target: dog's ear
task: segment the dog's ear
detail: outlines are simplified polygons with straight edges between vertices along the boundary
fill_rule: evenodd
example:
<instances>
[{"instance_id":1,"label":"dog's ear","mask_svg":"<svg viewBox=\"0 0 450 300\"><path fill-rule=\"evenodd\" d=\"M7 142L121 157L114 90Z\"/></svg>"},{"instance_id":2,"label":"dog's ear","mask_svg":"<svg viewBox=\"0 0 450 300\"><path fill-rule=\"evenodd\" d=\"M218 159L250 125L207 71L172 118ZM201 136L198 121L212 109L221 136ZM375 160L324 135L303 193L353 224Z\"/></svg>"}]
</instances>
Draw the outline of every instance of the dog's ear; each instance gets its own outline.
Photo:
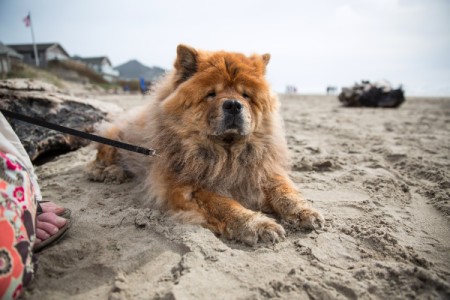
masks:
<instances>
[{"instance_id":1,"label":"dog's ear","mask_svg":"<svg viewBox=\"0 0 450 300\"><path fill-rule=\"evenodd\" d=\"M271 55L267 53L262 55L262 59L265 65L266 66L267 66L270 60L271 56Z\"/></svg>"},{"instance_id":2,"label":"dog's ear","mask_svg":"<svg viewBox=\"0 0 450 300\"><path fill-rule=\"evenodd\" d=\"M253 54L251 57L255 64L255 66L259 71L261 74L265 74L266 72L266 68L270 60L271 56L271 55L267 53L262 55L258 54Z\"/></svg>"},{"instance_id":3,"label":"dog's ear","mask_svg":"<svg viewBox=\"0 0 450 300\"><path fill-rule=\"evenodd\" d=\"M183 82L190 78L197 70L197 62L198 52L194 48L184 45L180 44L177 48L177 57L174 66L177 71L179 75L179 83Z\"/></svg>"}]
</instances>

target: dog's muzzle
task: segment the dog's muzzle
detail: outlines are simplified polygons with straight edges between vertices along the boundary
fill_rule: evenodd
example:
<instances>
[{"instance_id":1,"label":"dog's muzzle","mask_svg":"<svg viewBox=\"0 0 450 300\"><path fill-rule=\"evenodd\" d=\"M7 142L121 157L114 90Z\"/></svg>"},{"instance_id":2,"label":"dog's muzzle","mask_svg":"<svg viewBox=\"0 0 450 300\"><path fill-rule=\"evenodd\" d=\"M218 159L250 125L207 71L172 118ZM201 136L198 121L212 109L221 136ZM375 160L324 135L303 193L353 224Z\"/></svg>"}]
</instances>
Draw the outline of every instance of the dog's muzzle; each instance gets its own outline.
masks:
<instances>
[{"instance_id":1,"label":"dog's muzzle","mask_svg":"<svg viewBox=\"0 0 450 300\"><path fill-rule=\"evenodd\" d=\"M224 129L236 129L241 130L243 125L243 118L242 114L244 107L239 101L232 99L223 102L222 107L224 115L223 124Z\"/></svg>"}]
</instances>

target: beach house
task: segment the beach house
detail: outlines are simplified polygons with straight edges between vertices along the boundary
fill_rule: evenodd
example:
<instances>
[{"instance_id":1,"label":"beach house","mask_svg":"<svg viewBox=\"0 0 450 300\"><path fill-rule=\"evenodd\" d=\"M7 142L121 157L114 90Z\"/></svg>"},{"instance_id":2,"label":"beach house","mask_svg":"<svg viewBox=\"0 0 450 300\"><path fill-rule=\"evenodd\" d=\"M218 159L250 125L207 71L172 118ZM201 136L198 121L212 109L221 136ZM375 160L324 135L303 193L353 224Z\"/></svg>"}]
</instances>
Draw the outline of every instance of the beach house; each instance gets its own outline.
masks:
<instances>
[{"instance_id":1,"label":"beach house","mask_svg":"<svg viewBox=\"0 0 450 300\"><path fill-rule=\"evenodd\" d=\"M111 62L107 56L89 57L84 57L74 56L72 59L83 62L84 63L90 68L98 73L102 75L102 76L106 81L111 82L118 79L119 75L119 71L115 70L112 65Z\"/></svg>"},{"instance_id":2,"label":"beach house","mask_svg":"<svg viewBox=\"0 0 450 300\"><path fill-rule=\"evenodd\" d=\"M39 60L39 67L47 67L49 61L54 60L65 60L70 58L70 56L64 48L60 44L56 43L44 43L40 44L36 44ZM23 56L23 61L28 64L35 65L35 56L34 51L33 44L13 44L8 46Z\"/></svg>"}]
</instances>

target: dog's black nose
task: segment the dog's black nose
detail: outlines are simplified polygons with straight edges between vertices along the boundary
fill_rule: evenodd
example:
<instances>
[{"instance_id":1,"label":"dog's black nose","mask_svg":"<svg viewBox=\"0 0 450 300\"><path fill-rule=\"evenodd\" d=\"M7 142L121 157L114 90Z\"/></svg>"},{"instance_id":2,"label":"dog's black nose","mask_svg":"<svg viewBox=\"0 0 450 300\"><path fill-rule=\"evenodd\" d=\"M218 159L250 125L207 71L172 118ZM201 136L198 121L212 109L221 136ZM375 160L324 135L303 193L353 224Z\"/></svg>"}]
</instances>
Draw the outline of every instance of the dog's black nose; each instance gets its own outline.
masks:
<instances>
[{"instance_id":1,"label":"dog's black nose","mask_svg":"<svg viewBox=\"0 0 450 300\"><path fill-rule=\"evenodd\" d=\"M223 106L222 106L225 113L233 114L234 115L238 114L242 111L243 107L243 106L239 101L235 100L226 100L223 104Z\"/></svg>"}]
</instances>

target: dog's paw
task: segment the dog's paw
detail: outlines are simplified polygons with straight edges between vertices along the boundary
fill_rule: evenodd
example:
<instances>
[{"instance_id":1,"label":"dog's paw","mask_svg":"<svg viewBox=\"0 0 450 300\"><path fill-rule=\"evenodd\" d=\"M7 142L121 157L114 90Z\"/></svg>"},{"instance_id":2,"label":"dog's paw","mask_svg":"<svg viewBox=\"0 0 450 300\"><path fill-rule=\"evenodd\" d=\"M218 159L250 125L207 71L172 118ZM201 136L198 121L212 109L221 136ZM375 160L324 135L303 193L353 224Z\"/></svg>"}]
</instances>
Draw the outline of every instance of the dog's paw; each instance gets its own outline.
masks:
<instances>
[{"instance_id":1,"label":"dog's paw","mask_svg":"<svg viewBox=\"0 0 450 300\"><path fill-rule=\"evenodd\" d=\"M104 166L100 166L95 160L85 167L85 172L89 180L99 182L103 182L105 177L105 176L103 173L103 172L105 168Z\"/></svg>"},{"instance_id":2,"label":"dog's paw","mask_svg":"<svg viewBox=\"0 0 450 300\"><path fill-rule=\"evenodd\" d=\"M285 231L283 227L275 222L274 220L265 216L261 214L254 214L251 218L247 220L240 226L241 228L236 229L236 233L235 238L249 245L255 245L258 241L265 242L270 242L275 243L280 241L285 238Z\"/></svg>"},{"instance_id":3,"label":"dog's paw","mask_svg":"<svg viewBox=\"0 0 450 300\"><path fill-rule=\"evenodd\" d=\"M294 225L299 227L303 229L307 229L311 230L324 227L325 220L321 213L313 208L309 207L301 207L296 210L296 212L292 213L285 219Z\"/></svg>"},{"instance_id":4,"label":"dog's paw","mask_svg":"<svg viewBox=\"0 0 450 300\"><path fill-rule=\"evenodd\" d=\"M90 180L99 182L112 183L123 183L129 177L123 169L117 165L111 165L106 167L99 165L94 162L90 164L87 168L86 172Z\"/></svg>"}]
</instances>

